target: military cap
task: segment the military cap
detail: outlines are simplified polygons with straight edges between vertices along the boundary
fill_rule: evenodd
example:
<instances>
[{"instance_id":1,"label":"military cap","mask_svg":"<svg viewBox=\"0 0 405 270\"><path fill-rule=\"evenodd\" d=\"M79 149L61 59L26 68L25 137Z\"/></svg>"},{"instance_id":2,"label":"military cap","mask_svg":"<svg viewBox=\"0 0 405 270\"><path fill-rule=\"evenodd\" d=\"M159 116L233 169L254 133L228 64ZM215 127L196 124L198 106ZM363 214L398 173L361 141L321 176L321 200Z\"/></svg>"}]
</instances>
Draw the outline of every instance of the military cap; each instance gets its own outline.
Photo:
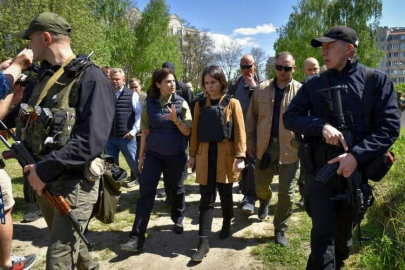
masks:
<instances>
[{"instance_id":1,"label":"military cap","mask_svg":"<svg viewBox=\"0 0 405 270\"><path fill-rule=\"evenodd\" d=\"M39 31L46 31L64 35L70 36L71 30L70 26L65 19L65 18L57 14L49 12L45 12L38 15L32 20L27 29L14 34L18 38L22 38L27 39L33 33Z\"/></svg>"}]
</instances>

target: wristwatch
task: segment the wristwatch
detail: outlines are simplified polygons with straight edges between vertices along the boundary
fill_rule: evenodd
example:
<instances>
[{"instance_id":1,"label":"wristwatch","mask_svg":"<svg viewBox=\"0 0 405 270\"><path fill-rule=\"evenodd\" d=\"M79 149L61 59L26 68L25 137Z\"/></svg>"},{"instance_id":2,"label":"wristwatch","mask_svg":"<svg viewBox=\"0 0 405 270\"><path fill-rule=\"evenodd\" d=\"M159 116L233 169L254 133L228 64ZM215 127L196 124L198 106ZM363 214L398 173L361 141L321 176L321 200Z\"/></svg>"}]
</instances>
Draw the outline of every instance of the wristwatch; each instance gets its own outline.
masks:
<instances>
[{"instance_id":1,"label":"wristwatch","mask_svg":"<svg viewBox=\"0 0 405 270\"><path fill-rule=\"evenodd\" d=\"M177 126L178 126L183 122L181 120L177 120L179 121L173 123Z\"/></svg>"}]
</instances>

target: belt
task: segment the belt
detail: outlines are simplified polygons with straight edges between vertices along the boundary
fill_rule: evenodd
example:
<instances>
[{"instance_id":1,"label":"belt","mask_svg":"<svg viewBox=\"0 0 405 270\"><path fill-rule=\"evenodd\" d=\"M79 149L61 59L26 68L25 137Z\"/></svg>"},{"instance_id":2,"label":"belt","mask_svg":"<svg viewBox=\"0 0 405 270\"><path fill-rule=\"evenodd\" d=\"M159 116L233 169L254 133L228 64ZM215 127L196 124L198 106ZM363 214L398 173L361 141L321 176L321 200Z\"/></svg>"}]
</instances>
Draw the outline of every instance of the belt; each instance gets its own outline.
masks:
<instances>
[{"instance_id":1,"label":"belt","mask_svg":"<svg viewBox=\"0 0 405 270\"><path fill-rule=\"evenodd\" d=\"M270 138L270 142L274 143L278 143L279 142L279 138Z\"/></svg>"}]
</instances>

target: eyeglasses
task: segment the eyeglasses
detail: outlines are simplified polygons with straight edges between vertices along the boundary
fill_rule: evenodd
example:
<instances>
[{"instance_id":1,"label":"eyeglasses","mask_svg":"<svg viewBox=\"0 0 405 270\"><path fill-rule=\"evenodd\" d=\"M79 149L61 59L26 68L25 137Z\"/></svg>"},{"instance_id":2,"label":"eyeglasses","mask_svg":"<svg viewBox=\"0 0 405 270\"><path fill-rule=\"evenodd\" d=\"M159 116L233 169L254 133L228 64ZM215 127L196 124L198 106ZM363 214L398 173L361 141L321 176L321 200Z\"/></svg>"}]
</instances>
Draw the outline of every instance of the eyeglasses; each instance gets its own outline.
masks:
<instances>
[{"instance_id":1,"label":"eyeglasses","mask_svg":"<svg viewBox=\"0 0 405 270\"><path fill-rule=\"evenodd\" d=\"M251 69L253 65L253 64L249 65L240 65L240 67L242 70L245 69Z\"/></svg>"},{"instance_id":2,"label":"eyeglasses","mask_svg":"<svg viewBox=\"0 0 405 270\"><path fill-rule=\"evenodd\" d=\"M284 70L284 72L291 72L293 68L293 67L284 66L280 65L275 65L276 70L280 71L280 72Z\"/></svg>"}]
</instances>

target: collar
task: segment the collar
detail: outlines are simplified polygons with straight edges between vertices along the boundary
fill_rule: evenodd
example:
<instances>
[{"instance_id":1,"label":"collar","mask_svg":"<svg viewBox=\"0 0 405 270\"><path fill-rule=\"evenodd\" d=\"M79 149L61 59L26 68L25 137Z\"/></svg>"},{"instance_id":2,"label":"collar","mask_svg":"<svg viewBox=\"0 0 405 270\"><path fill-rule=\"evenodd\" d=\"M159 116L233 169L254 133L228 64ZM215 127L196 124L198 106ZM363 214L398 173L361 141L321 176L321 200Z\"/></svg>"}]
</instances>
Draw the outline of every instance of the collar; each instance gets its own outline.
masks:
<instances>
[{"instance_id":1,"label":"collar","mask_svg":"<svg viewBox=\"0 0 405 270\"><path fill-rule=\"evenodd\" d=\"M124 86L122 86L121 89L116 92L116 95L120 95L122 92L124 88Z\"/></svg>"},{"instance_id":2,"label":"collar","mask_svg":"<svg viewBox=\"0 0 405 270\"><path fill-rule=\"evenodd\" d=\"M341 70L343 71L339 71L335 69L331 69L330 72L332 74L348 74L352 73L356 71L359 64L359 60L357 56L356 56L351 60L349 59L346 64L346 66Z\"/></svg>"},{"instance_id":3,"label":"collar","mask_svg":"<svg viewBox=\"0 0 405 270\"><path fill-rule=\"evenodd\" d=\"M160 103L164 102L165 104L169 102L169 100L171 100L173 96L173 94L172 94L167 97L163 97L165 96L160 95L158 100Z\"/></svg>"},{"instance_id":4,"label":"collar","mask_svg":"<svg viewBox=\"0 0 405 270\"><path fill-rule=\"evenodd\" d=\"M275 77L273 81L274 88L278 87L276 88L283 90L288 90L289 88L289 87L293 81L293 78L291 78L291 80L287 83L289 84L286 84L284 88L280 88L277 84L277 77Z\"/></svg>"}]
</instances>

